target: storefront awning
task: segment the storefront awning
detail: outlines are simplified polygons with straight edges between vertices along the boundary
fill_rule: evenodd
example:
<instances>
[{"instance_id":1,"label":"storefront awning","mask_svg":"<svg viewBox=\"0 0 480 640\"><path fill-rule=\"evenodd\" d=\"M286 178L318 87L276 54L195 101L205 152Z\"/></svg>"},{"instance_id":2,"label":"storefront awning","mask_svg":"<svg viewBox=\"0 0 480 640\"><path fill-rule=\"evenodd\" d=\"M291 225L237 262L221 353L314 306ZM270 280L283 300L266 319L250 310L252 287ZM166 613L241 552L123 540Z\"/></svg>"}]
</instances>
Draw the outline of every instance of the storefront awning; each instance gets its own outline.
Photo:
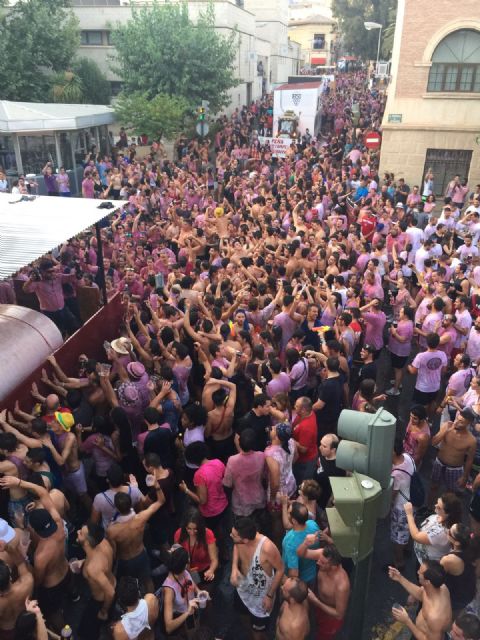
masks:
<instances>
[{"instance_id":1,"label":"storefront awning","mask_svg":"<svg viewBox=\"0 0 480 640\"><path fill-rule=\"evenodd\" d=\"M22 195L0 193L0 279L5 279L57 247L70 238L75 236L124 205L123 201L92 200L79 198L69 198L42 196L35 197L31 200L21 201ZM112 208L98 208L101 203L112 203Z\"/></svg>"},{"instance_id":2,"label":"storefront awning","mask_svg":"<svg viewBox=\"0 0 480 640\"><path fill-rule=\"evenodd\" d=\"M327 60L326 56L317 56L311 58L311 64L314 65L325 65Z\"/></svg>"}]
</instances>

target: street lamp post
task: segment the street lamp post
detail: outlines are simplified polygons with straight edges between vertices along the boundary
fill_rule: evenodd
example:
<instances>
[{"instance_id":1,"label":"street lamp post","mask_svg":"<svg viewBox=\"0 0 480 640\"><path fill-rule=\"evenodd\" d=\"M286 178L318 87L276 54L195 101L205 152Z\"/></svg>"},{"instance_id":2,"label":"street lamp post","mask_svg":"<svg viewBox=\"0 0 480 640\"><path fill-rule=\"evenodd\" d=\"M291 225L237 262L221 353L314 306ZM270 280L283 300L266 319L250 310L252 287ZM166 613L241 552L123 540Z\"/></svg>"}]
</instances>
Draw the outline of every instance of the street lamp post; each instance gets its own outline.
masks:
<instances>
[{"instance_id":1,"label":"street lamp post","mask_svg":"<svg viewBox=\"0 0 480 640\"><path fill-rule=\"evenodd\" d=\"M383 25L379 23L367 21L364 22L364 26L367 31L374 30L378 29L379 33L378 37L377 56L376 60L375 73L378 74L378 65L380 53L381 35Z\"/></svg>"}]
</instances>

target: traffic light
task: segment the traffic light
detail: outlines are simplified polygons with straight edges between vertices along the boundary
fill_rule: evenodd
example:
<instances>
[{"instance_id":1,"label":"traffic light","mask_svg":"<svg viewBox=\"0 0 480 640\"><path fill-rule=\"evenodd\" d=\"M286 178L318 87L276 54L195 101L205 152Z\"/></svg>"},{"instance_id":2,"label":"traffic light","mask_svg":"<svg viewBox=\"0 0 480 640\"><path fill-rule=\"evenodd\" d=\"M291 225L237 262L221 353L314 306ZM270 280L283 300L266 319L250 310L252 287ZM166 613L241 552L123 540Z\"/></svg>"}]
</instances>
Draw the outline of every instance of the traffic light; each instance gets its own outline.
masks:
<instances>
[{"instance_id":1,"label":"traffic light","mask_svg":"<svg viewBox=\"0 0 480 640\"><path fill-rule=\"evenodd\" d=\"M200 107L198 107L198 120L200 121L204 121L206 118L206 108L202 106Z\"/></svg>"},{"instance_id":2,"label":"traffic light","mask_svg":"<svg viewBox=\"0 0 480 640\"><path fill-rule=\"evenodd\" d=\"M393 444L395 439L396 425L396 418L381 407L374 415L357 411L347 410L342 411L339 418L337 432L342 439L338 446L336 458L336 466L348 471L355 471L365 474L379 483L383 491L378 517L384 517L388 514L390 507L393 481L391 477Z\"/></svg>"},{"instance_id":3,"label":"traffic light","mask_svg":"<svg viewBox=\"0 0 480 640\"><path fill-rule=\"evenodd\" d=\"M364 475L355 472L349 477L331 477L330 479L334 501L334 507L326 509L331 537L342 556L351 558L356 562L368 556L372 549L375 535L379 500L382 492L380 484L376 481Z\"/></svg>"}]
</instances>

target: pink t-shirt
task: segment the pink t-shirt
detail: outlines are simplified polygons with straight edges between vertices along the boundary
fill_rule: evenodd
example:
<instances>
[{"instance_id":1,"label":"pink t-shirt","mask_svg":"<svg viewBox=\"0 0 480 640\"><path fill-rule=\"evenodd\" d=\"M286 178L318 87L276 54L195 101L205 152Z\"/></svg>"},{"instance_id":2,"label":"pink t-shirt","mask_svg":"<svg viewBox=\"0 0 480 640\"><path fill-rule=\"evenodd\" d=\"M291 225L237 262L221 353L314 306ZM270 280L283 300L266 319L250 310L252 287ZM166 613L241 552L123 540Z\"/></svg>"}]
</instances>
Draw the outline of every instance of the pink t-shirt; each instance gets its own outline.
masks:
<instances>
[{"instance_id":1,"label":"pink t-shirt","mask_svg":"<svg viewBox=\"0 0 480 640\"><path fill-rule=\"evenodd\" d=\"M268 397L272 398L278 393L289 393L291 386L290 378L288 374L284 372L280 372L278 376L270 381L267 385L266 389Z\"/></svg>"},{"instance_id":2,"label":"pink t-shirt","mask_svg":"<svg viewBox=\"0 0 480 640\"><path fill-rule=\"evenodd\" d=\"M469 334L466 349L466 353L469 355L473 362L476 362L480 360L480 331L477 331L473 326Z\"/></svg>"},{"instance_id":3,"label":"pink t-shirt","mask_svg":"<svg viewBox=\"0 0 480 640\"><path fill-rule=\"evenodd\" d=\"M225 472L225 466L219 459L210 460L204 464L195 472L193 480L195 486L200 486L202 485L207 487L207 502L203 505L199 505L199 510L204 517L212 517L218 515L224 511L228 504L228 501L223 486L223 479Z\"/></svg>"},{"instance_id":4,"label":"pink t-shirt","mask_svg":"<svg viewBox=\"0 0 480 640\"><path fill-rule=\"evenodd\" d=\"M383 335L383 330L386 323L386 317L383 311L377 313L367 312L362 315L365 321L365 344L374 346L377 351L384 346Z\"/></svg>"},{"instance_id":5,"label":"pink t-shirt","mask_svg":"<svg viewBox=\"0 0 480 640\"><path fill-rule=\"evenodd\" d=\"M400 337L406 338L406 342L401 342L390 334L388 346L389 350L394 354L401 357L408 356L410 353L413 334L413 322L407 319L399 321L396 330Z\"/></svg>"},{"instance_id":6,"label":"pink t-shirt","mask_svg":"<svg viewBox=\"0 0 480 640\"><path fill-rule=\"evenodd\" d=\"M448 384L449 394L453 396L458 399L465 394L469 387L471 381L475 371L471 368L456 371L449 379Z\"/></svg>"},{"instance_id":7,"label":"pink t-shirt","mask_svg":"<svg viewBox=\"0 0 480 640\"><path fill-rule=\"evenodd\" d=\"M419 353L412 362L412 366L418 369L418 373L415 388L420 391L428 393L436 392L440 387L442 368L446 366L448 361L444 352L439 350L427 351Z\"/></svg>"},{"instance_id":8,"label":"pink t-shirt","mask_svg":"<svg viewBox=\"0 0 480 640\"><path fill-rule=\"evenodd\" d=\"M264 452L257 451L253 451L248 453L240 453L230 457L228 460L223 481L224 485L228 487L233 487L232 500L232 508L235 515L242 516L248 516L257 509L264 508L266 503L266 493L262 483L265 476L266 469Z\"/></svg>"}]
</instances>

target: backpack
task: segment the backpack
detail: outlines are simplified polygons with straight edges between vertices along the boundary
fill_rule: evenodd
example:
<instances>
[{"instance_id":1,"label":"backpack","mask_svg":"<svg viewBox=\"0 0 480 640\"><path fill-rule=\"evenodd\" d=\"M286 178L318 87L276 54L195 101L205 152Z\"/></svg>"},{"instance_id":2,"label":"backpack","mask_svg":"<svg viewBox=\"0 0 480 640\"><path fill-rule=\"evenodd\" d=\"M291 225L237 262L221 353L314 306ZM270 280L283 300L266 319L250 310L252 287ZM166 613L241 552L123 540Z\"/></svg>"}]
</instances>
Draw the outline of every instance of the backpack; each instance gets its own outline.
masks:
<instances>
[{"instance_id":1,"label":"backpack","mask_svg":"<svg viewBox=\"0 0 480 640\"><path fill-rule=\"evenodd\" d=\"M410 476L411 480L410 485L410 498L409 500L413 506L418 508L423 506L425 501L426 495L424 486L421 478L416 468L415 462L412 457L407 454L403 454L408 456L413 463L414 469L413 474L409 474L406 470L402 469L395 469L396 471L400 471L405 473ZM400 491L400 494L407 500L409 499Z\"/></svg>"}]
</instances>

